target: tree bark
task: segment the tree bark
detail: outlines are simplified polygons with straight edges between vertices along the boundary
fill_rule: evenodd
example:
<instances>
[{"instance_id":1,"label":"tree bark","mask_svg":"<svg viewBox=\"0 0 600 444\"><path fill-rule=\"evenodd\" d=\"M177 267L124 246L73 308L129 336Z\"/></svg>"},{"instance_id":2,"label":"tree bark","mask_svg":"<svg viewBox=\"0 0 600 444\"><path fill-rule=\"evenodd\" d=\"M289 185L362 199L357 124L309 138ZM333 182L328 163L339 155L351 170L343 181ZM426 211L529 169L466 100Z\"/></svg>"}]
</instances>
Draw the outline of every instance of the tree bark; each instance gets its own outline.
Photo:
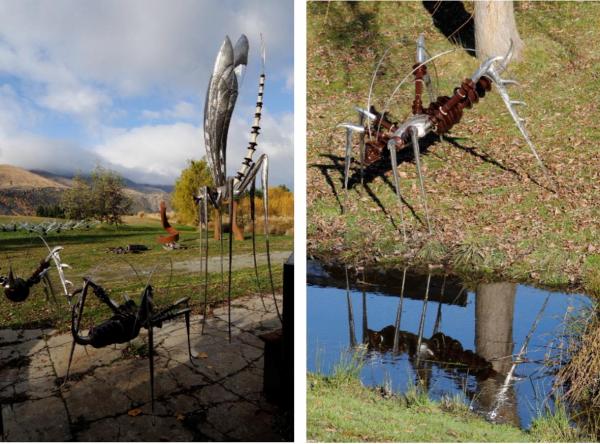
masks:
<instances>
[{"instance_id":1,"label":"tree bark","mask_svg":"<svg viewBox=\"0 0 600 444\"><path fill-rule=\"evenodd\" d=\"M479 1L475 1L474 16L475 28L475 37L477 56L481 61L493 56L504 56L508 51L512 39L513 45L513 53L512 60L519 60L524 44L519 35L514 16L513 1L506 1L483 0Z\"/></svg>"}]
</instances>

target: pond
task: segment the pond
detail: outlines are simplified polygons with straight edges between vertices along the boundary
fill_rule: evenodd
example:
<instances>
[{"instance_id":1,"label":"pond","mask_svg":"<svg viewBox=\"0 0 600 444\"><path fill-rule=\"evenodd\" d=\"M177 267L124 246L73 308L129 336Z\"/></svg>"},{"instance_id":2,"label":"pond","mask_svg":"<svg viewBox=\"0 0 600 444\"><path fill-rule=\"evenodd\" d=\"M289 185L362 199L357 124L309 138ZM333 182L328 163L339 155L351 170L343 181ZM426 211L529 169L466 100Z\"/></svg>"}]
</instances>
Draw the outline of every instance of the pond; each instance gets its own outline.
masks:
<instances>
[{"instance_id":1,"label":"pond","mask_svg":"<svg viewBox=\"0 0 600 444\"><path fill-rule=\"evenodd\" d=\"M469 289L456 277L439 274L417 274L405 269L381 270L359 270L325 266L309 260L308 268L307 347L308 371L330 374L339 362L351 356L360 356L364 365L360 374L363 384L370 386L384 386L398 394L418 384L426 388L431 398L438 400L446 396L459 397L490 420L527 428L538 414L552 404L550 394L553 383L553 371L547 364L547 356L557 356L566 325L566 320L592 304L585 295L559 293L507 282L469 284Z\"/></svg>"}]
</instances>

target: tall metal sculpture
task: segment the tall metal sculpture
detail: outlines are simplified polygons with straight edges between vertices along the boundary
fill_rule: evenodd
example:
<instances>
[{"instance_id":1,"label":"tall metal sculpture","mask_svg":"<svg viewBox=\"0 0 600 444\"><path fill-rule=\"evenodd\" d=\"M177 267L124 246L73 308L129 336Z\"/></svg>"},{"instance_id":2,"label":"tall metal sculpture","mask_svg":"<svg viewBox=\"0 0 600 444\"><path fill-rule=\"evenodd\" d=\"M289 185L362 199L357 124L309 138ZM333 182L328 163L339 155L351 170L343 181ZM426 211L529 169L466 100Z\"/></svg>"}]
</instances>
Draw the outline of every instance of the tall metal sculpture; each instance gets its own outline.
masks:
<instances>
[{"instance_id":1,"label":"tall metal sculpture","mask_svg":"<svg viewBox=\"0 0 600 444\"><path fill-rule=\"evenodd\" d=\"M204 136L207 159L213 181L214 187L202 187L196 199L199 204L201 239L201 265L203 262L204 284L204 303L202 332L206 322L208 299L208 209L210 204L217 212L218 216L215 222L223 234L223 213L227 207L229 216L228 280L227 291L228 313L228 335L231 342L231 304L232 258L234 211L234 201L248 190L250 197L253 253L255 273L260 292L256 253L255 226L255 179L260 171L263 194L264 228L268 269L271 289L278 316L281 317L275 296L270 258L268 212L268 155L262 154L255 161L253 157L258 145L257 139L260 132L260 122L262 113L265 78L265 48L261 41L262 71L259 78L258 94L247 152L238 171L234 177L227 176L226 167L227 141L230 121L238 95L238 89L243 80L248 60L249 43L246 35L241 35L234 47L227 36L218 53L206 95L204 114ZM223 275L224 271L223 262L224 252L223 235L220 239L221 245L220 250L222 283L221 290L224 297ZM205 230L202 234L202 224Z\"/></svg>"}]
</instances>

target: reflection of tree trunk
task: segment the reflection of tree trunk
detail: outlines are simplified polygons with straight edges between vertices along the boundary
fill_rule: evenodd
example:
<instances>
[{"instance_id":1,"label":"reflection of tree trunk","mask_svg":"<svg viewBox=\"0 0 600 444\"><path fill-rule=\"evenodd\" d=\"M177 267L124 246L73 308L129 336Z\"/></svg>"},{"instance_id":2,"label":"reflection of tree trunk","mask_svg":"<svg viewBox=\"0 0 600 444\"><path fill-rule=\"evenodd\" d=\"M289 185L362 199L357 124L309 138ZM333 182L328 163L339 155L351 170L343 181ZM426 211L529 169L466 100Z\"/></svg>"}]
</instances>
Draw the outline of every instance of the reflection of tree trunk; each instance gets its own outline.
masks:
<instances>
[{"instance_id":1,"label":"reflection of tree trunk","mask_svg":"<svg viewBox=\"0 0 600 444\"><path fill-rule=\"evenodd\" d=\"M510 283L479 284L476 293L475 333L476 353L491 362L494 369L499 374L479 383L480 392L478 396L478 401L481 407L486 410L493 408L497 395L512 364L513 341L512 330L514 315L514 307L516 291L516 284ZM511 387L507 394L508 400L501 409L498 416L501 420L519 426L515 391Z\"/></svg>"}]
</instances>

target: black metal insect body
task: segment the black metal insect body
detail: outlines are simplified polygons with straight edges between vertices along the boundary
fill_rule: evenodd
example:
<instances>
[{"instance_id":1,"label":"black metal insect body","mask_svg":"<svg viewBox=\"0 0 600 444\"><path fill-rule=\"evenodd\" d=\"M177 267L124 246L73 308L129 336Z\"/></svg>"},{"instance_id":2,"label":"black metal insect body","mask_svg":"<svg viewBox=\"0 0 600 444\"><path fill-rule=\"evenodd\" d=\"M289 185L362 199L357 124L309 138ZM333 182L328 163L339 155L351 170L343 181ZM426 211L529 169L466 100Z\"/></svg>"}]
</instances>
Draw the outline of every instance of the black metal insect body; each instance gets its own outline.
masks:
<instances>
[{"instance_id":1,"label":"black metal insect body","mask_svg":"<svg viewBox=\"0 0 600 444\"><path fill-rule=\"evenodd\" d=\"M71 267L67 264L63 263L59 253L64 247L58 246L51 249L44 239L40 237L48 249L49 253L40 263L37 269L26 279L15 275L11 266L7 277L0 275L0 285L4 290L4 294L11 302L23 302L29 297L31 288L37 284L43 282L47 300L51 297L54 303L57 304L56 293L48 275L52 262L54 263L62 288L65 297L70 306L72 295L69 291L73 284L65 278L64 269Z\"/></svg>"},{"instance_id":2,"label":"black metal insect body","mask_svg":"<svg viewBox=\"0 0 600 444\"><path fill-rule=\"evenodd\" d=\"M184 316L186 324L188 347L190 362L194 365L191 349L190 336L190 317L191 309L188 304L189 298L183 298L163 309L156 310L153 303L153 287L147 284L143 291L139 307L133 300L126 298L125 302L119 305L109 297L104 288L98 285L88 278L84 278L84 288L75 291L73 295L79 295L77 302L73 305L71 329L73 341L70 353L65 383L68 379L76 344L85 346L90 345L95 348L102 348L110 345L128 342L138 337L142 328L148 329L148 355L150 370L150 385L152 408L154 413L154 347L153 328L161 328L163 323L180 316ZM81 335L81 324L86 298L90 289L98 299L109 307L113 314L111 318L89 329L87 336Z\"/></svg>"},{"instance_id":3,"label":"black metal insect body","mask_svg":"<svg viewBox=\"0 0 600 444\"><path fill-rule=\"evenodd\" d=\"M41 280L47 277L47 273L50 267L50 263L47 257L46 259L42 260L39 266L32 274L29 278L25 279L21 277L15 276L11 266L9 270L8 276L0 276L0 284L4 289L5 296L12 302L23 302L29 297L30 289L35 285L41 282Z\"/></svg>"}]
</instances>

